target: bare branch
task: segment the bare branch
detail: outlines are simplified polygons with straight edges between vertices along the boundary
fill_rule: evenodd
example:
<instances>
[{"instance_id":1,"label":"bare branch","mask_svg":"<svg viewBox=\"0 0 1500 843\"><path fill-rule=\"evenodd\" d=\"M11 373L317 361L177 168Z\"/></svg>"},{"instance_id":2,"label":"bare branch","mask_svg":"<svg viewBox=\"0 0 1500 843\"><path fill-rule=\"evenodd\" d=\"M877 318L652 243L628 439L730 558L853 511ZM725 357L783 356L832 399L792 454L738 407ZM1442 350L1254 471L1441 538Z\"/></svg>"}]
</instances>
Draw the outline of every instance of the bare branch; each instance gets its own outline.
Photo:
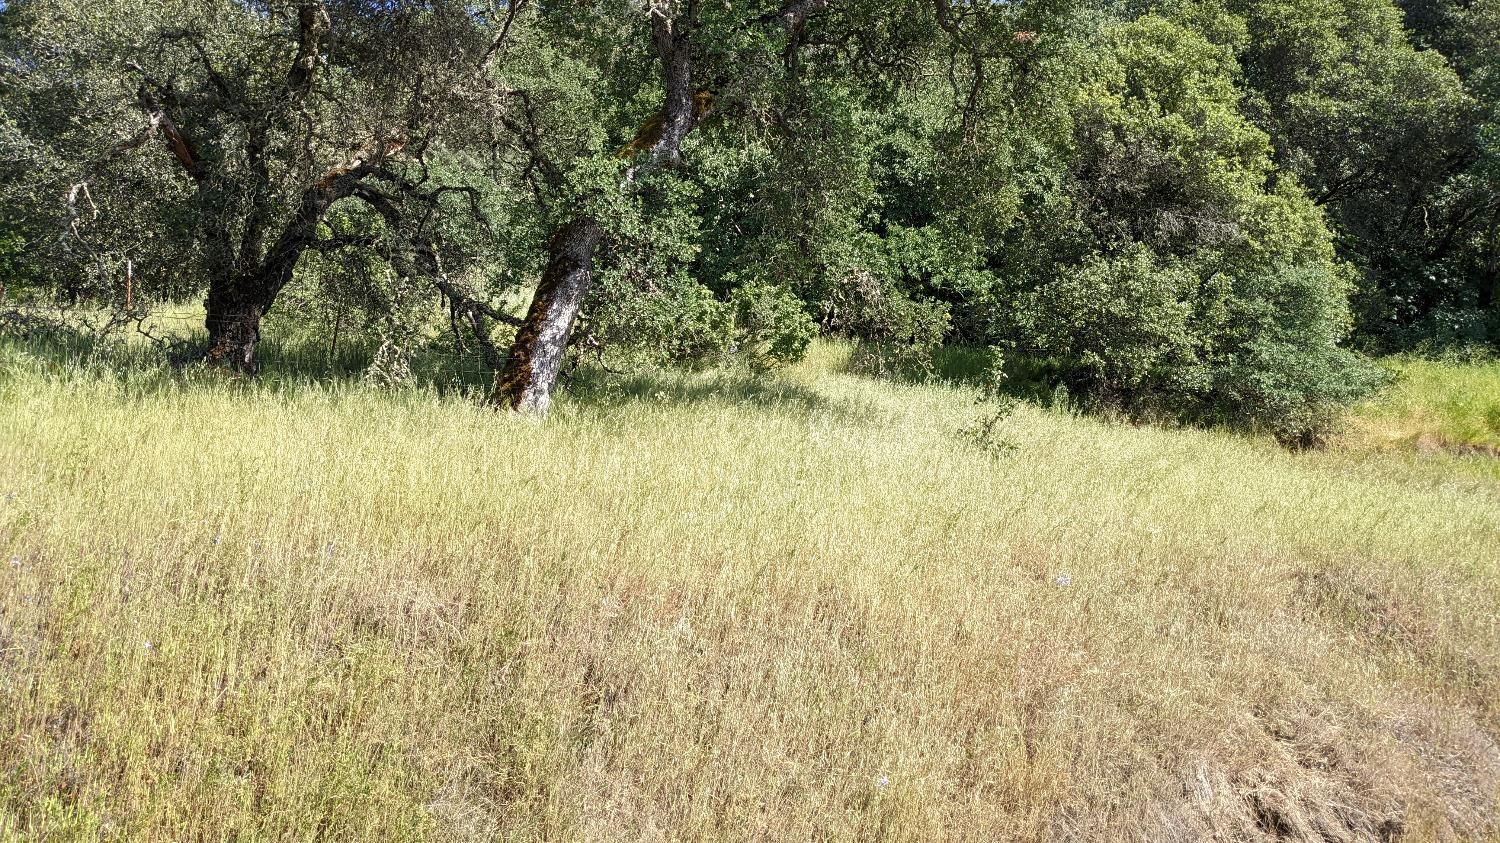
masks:
<instances>
[{"instance_id":1,"label":"bare branch","mask_svg":"<svg viewBox=\"0 0 1500 843\"><path fill-rule=\"evenodd\" d=\"M407 140L405 136L399 134L383 140L372 139L354 153L348 161L330 168L315 184L316 188L325 189L344 179L357 180L376 171L384 161L396 155L406 146Z\"/></svg>"},{"instance_id":2,"label":"bare branch","mask_svg":"<svg viewBox=\"0 0 1500 843\"><path fill-rule=\"evenodd\" d=\"M436 288L462 309L472 310L482 316L515 327L520 327L523 323L522 319L493 307L486 303L479 300L460 288L451 281L440 275L435 280Z\"/></svg>"},{"instance_id":3,"label":"bare branch","mask_svg":"<svg viewBox=\"0 0 1500 843\"><path fill-rule=\"evenodd\" d=\"M87 182L81 182L70 187L67 202L70 225L70 229L75 237L82 238L79 222L78 199L80 195L87 200L91 211L91 219L97 219L99 214L97 206L92 198Z\"/></svg>"},{"instance_id":4,"label":"bare branch","mask_svg":"<svg viewBox=\"0 0 1500 843\"><path fill-rule=\"evenodd\" d=\"M168 149L190 177L196 182L202 183L206 177L206 170L189 141L155 96L143 83L138 90L138 104L145 113L148 120L147 135L153 135L159 132Z\"/></svg>"}]
</instances>

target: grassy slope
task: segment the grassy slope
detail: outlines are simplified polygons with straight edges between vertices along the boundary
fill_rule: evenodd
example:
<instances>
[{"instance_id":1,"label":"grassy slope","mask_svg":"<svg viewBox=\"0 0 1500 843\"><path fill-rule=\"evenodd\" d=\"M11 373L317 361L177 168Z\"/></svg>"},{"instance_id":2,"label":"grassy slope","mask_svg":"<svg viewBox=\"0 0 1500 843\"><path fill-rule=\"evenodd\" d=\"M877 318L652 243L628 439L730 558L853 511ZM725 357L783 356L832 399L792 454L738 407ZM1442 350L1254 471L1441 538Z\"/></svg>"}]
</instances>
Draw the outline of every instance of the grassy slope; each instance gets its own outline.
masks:
<instances>
[{"instance_id":1,"label":"grassy slope","mask_svg":"<svg viewBox=\"0 0 1500 843\"><path fill-rule=\"evenodd\" d=\"M0 664L0 838L303 839L767 839L1298 839L1493 839L1500 816L1500 485L1330 454L1296 455L1224 434L1127 428L1023 408L1002 427L1016 449L994 457L952 436L976 412L964 391L876 383L836 373L836 349L766 386L728 374L659 374L564 403L546 425L505 417L449 397L290 383L182 385L157 376L51 376L13 349L0 355L0 555Z\"/></svg>"},{"instance_id":2,"label":"grassy slope","mask_svg":"<svg viewBox=\"0 0 1500 843\"><path fill-rule=\"evenodd\" d=\"M1357 408L1351 435L1359 445L1387 448L1413 447L1428 451L1444 449L1500 456L1500 362L1458 363L1416 359L1394 359L1387 363L1397 377L1392 387L1376 399Z\"/></svg>"}]
</instances>

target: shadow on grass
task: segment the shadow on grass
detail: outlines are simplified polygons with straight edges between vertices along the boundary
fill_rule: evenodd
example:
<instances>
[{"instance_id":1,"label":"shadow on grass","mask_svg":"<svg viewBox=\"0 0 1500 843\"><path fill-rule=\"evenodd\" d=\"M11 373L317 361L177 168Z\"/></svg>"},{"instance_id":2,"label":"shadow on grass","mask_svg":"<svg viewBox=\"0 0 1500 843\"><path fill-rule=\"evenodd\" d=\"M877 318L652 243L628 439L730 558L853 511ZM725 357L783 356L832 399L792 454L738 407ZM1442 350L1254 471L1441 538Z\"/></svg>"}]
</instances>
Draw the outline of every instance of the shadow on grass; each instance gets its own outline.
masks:
<instances>
[{"instance_id":1,"label":"shadow on grass","mask_svg":"<svg viewBox=\"0 0 1500 843\"><path fill-rule=\"evenodd\" d=\"M938 348L931 355L929 368L909 367L891 370L887 375L903 382L916 383L938 382L982 390L995 387L993 367L995 359L990 349L980 346L954 344ZM1007 355L1003 367L1004 379L999 385L999 394L1041 406L1065 409L1074 412L1082 411L1061 386L1063 378L1060 366L1053 360Z\"/></svg>"},{"instance_id":2,"label":"shadow on grass","mask_svg":"<svg viewBox=\"0 0 1500 843\"><path fill-rule=\"evenodd\" d=\"M0 333L0 380L31 373L62 381L103 379L116 382L129 394L140 398L185 391L235 389L282 395L348 389L389 389L392 393L413 390L478 402L486 401L495 375L474 356L462 357L440 348L417 351L406 362L409 373L395 384L369 375L377 344L358 338L333 348L324 342L267 335L256 350L260 373L249 378L208 371L191 362L207 342L202 330L177 336L169 343L105 341L81 331L55 330L24 335ZM871 409L851 400L832 399L787 378L733 366L697 370L647 366L615 374L589 364L566 372L555 393L561 401L585 408L600 409L640 402L687 406L722 404L774 409L809 415L829 412L845 417L867 417Z\"/></svg>"},{"instance_id":3,"label":"shadow on grass","mask_svg":"<svg viewBox=\"0 0 1500 843\"><path fill-rule=\"evenodd\" d=\"M111 378L140 386L157 381L164 389L237 383L259 389L284 389L289 386L314 386L351 385L366 381L377 345L364 338L351 338L335 347L322 338L289 337L268 333L257 346L256 359L260 374L249 378L209 372L195 365L208 340L202 328L147 335L129 329L104 338L69 324L58 322L24 331L0 331L0 361L13 372L20 367L55 377ZM411 386L448 389L487 386L493 378L477 359L469 360L431 349L417 352L408 361Z\"/></svg>"},{"instance_id":4,"label":"shadow on grass","mask_svg":"<svg viewBox=\"0 0 1500 843\"><path fill-rule=\"evenodd\" d=\"M856 402L831 398L807 386L774 374L760 374L741 367L728 366L699 370L650 367L623 373L607 373L593 365L579 369L564 380L561 391L580 407L603 407L629 402L650 402L686 406L722 404L773 408L806 414L834 413L843 416L868 414Z\"/></svg>"},{"instance_id":5,"label":"shadow on grass","mask_svg":"<svg viewBox=\"0 0 1500 843\"><path fill-rule=\"evenodd\" d=\"M982 384L991 365L992 358L988 349L977 346L952 345L938 348L932 355L933 375L941 380L959 385L978 386Z\"/></svg>"}]
</instances>

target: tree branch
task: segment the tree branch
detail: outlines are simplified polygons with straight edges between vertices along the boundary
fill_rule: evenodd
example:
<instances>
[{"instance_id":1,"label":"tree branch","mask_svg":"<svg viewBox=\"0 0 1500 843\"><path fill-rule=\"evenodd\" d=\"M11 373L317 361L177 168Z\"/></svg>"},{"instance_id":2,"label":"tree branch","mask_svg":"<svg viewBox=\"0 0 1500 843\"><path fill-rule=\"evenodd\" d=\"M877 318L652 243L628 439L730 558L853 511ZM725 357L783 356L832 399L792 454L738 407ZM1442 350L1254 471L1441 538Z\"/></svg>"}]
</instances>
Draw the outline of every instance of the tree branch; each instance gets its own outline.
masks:
<instances>
[{"instance_id":1,"label":"tree branch","mask_svg":"<svg viewBox=\"0 0 1500 843\"><path fill-rule=\"evenodd\" d=\"M185 136L150 87L149 79L139 84L136 101L149 120L144 137L149 137L159 133L164 140L168 149L191 178L200 184L205 180L207 173L204 165ZM141 72L139 65L131 63L130 68Z\"/></svg>"},{"instance_id":2,"label":"tree branch","mask_svg":"<svg viewBox=\"0 0 1500 843\"><path fill-rule=\"evenodd\" d=\"M440 276L435 279L435 285L440 292L457 304L466 309L471 309L487 318L515 327L520 327L524 320L520 318L493 307L486 303L475 298L450 281Z\"/></svg>"},{"instance_id":3,"label":"tree branch","mask_svg":"<svg viewBox=\"0 0 1500 843\"><path fill-rule=\"evenodd\" d=\"M286 83L288 91L296 98L305 97L311 90L323 47L323 40L331 30L331 20L323 2L302 2L298 9L298 39L296 56L288 73Z\"/></svg>"},{"instance_id":4,"label":"tree branch","mask_svg":"<svg viewBox=\"0 0 1500 843\"><path fill-rule=\"evenodd\" d=\"M508 37L518 11L525 4L527 0L507 0L507 12L500 32L496 39L483 54L478 63L479 68L486 68L496 53L501 50Z\"/></svg>"},{"instance_id":5,"label":"tree branch","mask_svg":"<svg viewBox=\"0 0 1500 843\"><path fill-rule=\"evenodd\" d=\"M797 35L805 23L808 17L824 10L829 4L829 0L792 0L776 12L763 16L760 20L762 24L775 22L780 24L784 31L790 36Z\"/></svg>"},{"instance_id":6,"label":"tree branch","mask_svg":"<svg viewBox=\"0 0 1500 843\"><path fill-rule=\"evenodd\" d=\"M348 161L330 168L315 184L315 188L329 188L339 181L347 179L355 181L376 171L384 161L396 155L406 146L407 140L404 135L398 134L385 139L372 139L354 153Z\"/></svg>"}]
</instances>

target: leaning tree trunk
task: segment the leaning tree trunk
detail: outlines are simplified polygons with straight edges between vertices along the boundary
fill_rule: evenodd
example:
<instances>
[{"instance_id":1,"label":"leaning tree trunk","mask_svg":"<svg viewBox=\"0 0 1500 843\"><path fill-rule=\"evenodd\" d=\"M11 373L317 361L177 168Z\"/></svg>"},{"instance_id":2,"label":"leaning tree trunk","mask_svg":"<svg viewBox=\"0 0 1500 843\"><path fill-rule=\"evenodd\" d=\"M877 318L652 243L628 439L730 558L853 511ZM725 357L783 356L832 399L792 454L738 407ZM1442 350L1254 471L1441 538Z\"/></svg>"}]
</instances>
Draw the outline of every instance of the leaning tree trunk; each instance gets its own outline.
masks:
<instances>
[{"instance_id":1,"label":"leaning tree trunk","mask_svg":"<svg viewBox=\"0 0 1500 843\"><path fill-rule=\"evenodd\" d=\"M559 374L574 322L592 283L594 254L604 231L597 220L583 213L555 233L549 242L549 259L527 315L517 335L504 371L497 377L492 399L499 406L544 415L549 408L551 392ZM707 98L694 98L691 35L693 21L669 19L661 9L653 7L651 18L654 46L661 64L666 100L661 115L646 124L627 150L646 149L644 160L628 169L618 189L623 191L655 170L676 166L681 145L701 115L694 110L697 103L707 104Z\"/></svg>"},{"instance_id":2,"label":"leaning tree trunk","mask_svg":"<svg viewBox=\"0 0 1500 843\"><path fill-rule=\"evenodd\" d=\"M603 233L599 223L591 217L581 215L555 233L549 244L549 260L524 322L519 329L509 358L495 385L493 400L514 410L545 414L549 408L551 392L561 369L572 328L592 281L594 254Z\"/></svg>"},{"instance_id":3,"label":"leaning tree trunk","mask_svg":"<svg viewBox=\"0 0 1500 843\"><path fill-rule=\"evenodd\" d=\"M549 244L549 260L527 316L516 337L507 366L497 379L492 399L497 404L519 410L545 414L552 389L560 370L573 324L592 283L592 261L603 231L597 220L582 214L554 234ZM647 123L622 152L622 156L645 151L644 160L628 169L619 187L623 191L652 172L678 166L682 143L702 118L712 99L708 91L695 91L693 30L696 25L696 3L688 3L686 13L678 19L666 14L667 4L652 4L650 13L653 46L659 60L666 101L660 115ZM789 49L794 51L805 19L811 14L826 7L829 0L789 0L778 14L757 21L779 24L789 36Z\"/></svg>"}]
</instances>

